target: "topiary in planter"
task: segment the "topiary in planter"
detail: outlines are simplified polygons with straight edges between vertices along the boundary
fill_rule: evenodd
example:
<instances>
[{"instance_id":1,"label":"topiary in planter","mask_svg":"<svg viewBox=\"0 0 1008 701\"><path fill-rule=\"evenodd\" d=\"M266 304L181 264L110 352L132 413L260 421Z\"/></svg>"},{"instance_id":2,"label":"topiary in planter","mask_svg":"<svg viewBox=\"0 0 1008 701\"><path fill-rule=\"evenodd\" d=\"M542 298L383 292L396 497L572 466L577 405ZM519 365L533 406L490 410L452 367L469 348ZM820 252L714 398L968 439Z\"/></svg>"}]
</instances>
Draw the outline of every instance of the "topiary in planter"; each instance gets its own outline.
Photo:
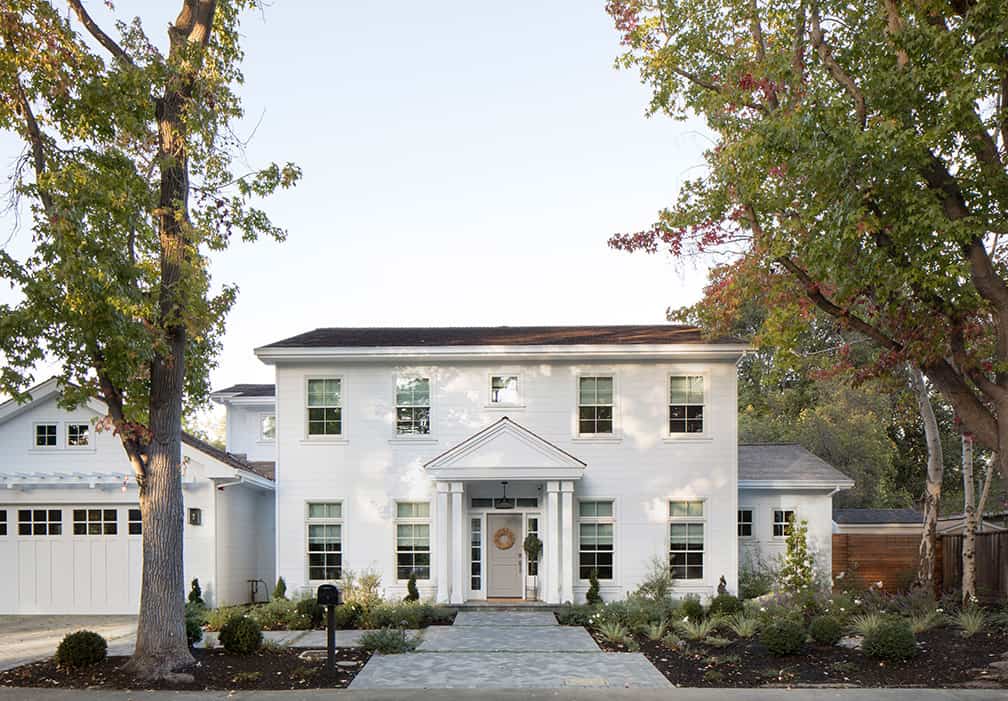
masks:
<instances>
[{"instance_id":1,"label":"topiary in planter","mask_svg":"<svg viewBox=\"0 0 1008 701\"><path fill-rule=\"evenodd\" d=\"M88 666L100 662L106 658L107 652L107 643L102 636L94 632L86 630L81 630L66 635L58 646L55 657L58 664L62 666L77 668Z\"/></svg>"},{"instance_id":2,"label":"topiary in planter","mask_svg":"<svg viewBox=\"0 0 1008 701\"><path fill-rule=\"evenodd\" d=\"M226 622L219 632L219 641L226 651L233 653L245 655L255 652L260 648L263 638L259 625L249 617L241 616L235 616Z\"/></svg>"},{"instance_id":3,"label":"topiary in planter","mask_svg":"<svg viewBox=\"0 0 1008 701\"><path fill-rule=\"evenodd\" d=\"M736 597L727 593L722 593L712 598L707 612L712 616L717 615L728 617L742 612L743 608L742 602Z\"/></svg>"},{"instance_id":4,"label":"topiary in planter","mask_svg":"<svg viewBox=\"0 0 1008 701\"><path fill-rule=\"evenodd\" d=\"M785 619L773 622L764 627L760 634L760 641L775 655L782 656L795 654L800 651L804 644L806 637L806 633L803 626L795 621Z\"/></svg>"},{"instance_id":5,"label":"topiary in planter","mask_svg":"<svg viewBox=\"0 0 1008 701\"><path fill-rule=\"evenodd\" d=\"M199 616L191 615L188 611L185 620L187 640L190 647L197 643L203 638L202 620Z\"/></svg>"},{"instance_id":6,"label":"topiary in planter","mask_svg":"<svg viewBox=\"0 0 1008 701\"><path fill-rule=\"evenodd\" d=\"M284 579L281 575L277 580L272 596L273 599L286 599L286 584Z\"/></svg>"},{"instance_id":7,"label":"topiary in planter","mask_svg":"<svg viewBox=\"0 0 1008 701\"><path fill-rule=\"evenodd\" d=\"M814 641L820 644L832 646L837 644L842 637L843 629L841 624L834 616L822 615L812 619L809 628L809 632Z\"/></svg>"},{"instance_id":8,"label":"topiary in planter","mask_svg":"<svg viewBox=\"0 0 1008 701\"><path fill-rule=\"evenodd\" d=\"M891 660L903 660L911 657L917 653L916 639L909 623L902 619L887 619L866 634L862 643L862 651L868 656L880 659Z\"/></svg>"},{"instance_id":9,"label":"topiary in planter","mask_svg":"<svg viewBox=\"0 0 1008 701\"><path fill-rule=\"evenodd\" d=\"M414 602L419 601L420 596L417 588L416 579L416 572L411 572L407 585L407 594L404 598L404 602Z\"/></svg>"},{"instance_id":10,"label":"topiary in planter","mask_svg":"<svg viewBox=\"0 0 1008 701\"><path fill-rule=\"evenodd\" d=\"M205 602L202 596L202 590L198 578L194 578L191 583L191 589L188 595L188 603L199 605L205 607Z\"/></svg>"},{"instance_id":11,"label":"topiary in planter","mask_svg":"<svg viewBox=\"0 0 1008 701\"><path fill-rule=\"evenodd\" d=\"M600 587L596 570L592 568L589 580L590 582L589 587L586 593L586 600L589 605L595 605L602 604L603 600L599 592Z\"/></svg>"}]
</instances>

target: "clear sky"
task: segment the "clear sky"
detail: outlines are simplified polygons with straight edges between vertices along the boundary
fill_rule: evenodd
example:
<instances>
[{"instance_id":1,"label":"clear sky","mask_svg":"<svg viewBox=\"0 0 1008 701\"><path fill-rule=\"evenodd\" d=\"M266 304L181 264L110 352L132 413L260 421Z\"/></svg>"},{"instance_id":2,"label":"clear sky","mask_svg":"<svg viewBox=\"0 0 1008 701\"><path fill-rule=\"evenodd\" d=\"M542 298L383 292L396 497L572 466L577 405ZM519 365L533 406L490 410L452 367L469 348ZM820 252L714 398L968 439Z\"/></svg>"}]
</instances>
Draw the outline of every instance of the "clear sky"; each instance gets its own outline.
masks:
<instances>
[{"instance_id":1,"label":"clear sky","mask_svg":"<svg viewBox=\"0 0 1008 701\"><path fill-rule=\"evenodd\" d=\"M694 302L704 281L704 270L679 268L666 258L614 252L605 245L611 233L645 228L674 196L683 179L697 176L709 141L702 124L643 116L649 95L635 73L613 69L620 43L601 0L462 2L276 0L260 14L248 14L243 23L246 122L236 130L252 137L247 156L252 166L292 160L304 169L300 186L269 199L264 208L290 233L286 243L236 244L212 266L216 282L238 283L240 298L231 315L214 387L245 381L272 381L272 371L253 356L254 347L317 327L347 325L493 325L663 322L665 309ZM119 15L140 14L149 33L161 43L179 2L116 1ZM5 135L0 138L0 156L7 172L21 145ZM23 225L6 244L14 252L29 250L30 229ZM86 3L111 32L104 5L94 0ZM2 244L14 223L10 217L0 222Z\"/></svg>"}]
</instances>

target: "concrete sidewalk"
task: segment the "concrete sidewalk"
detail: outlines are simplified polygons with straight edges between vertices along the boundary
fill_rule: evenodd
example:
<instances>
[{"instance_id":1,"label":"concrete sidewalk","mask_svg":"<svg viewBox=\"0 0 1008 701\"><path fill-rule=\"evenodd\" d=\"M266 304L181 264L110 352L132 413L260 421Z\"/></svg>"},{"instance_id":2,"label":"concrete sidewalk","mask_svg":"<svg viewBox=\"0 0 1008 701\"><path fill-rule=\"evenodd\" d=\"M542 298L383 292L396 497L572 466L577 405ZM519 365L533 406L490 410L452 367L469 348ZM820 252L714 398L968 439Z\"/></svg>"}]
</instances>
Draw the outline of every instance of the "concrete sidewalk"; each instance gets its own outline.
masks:
<instances>
[{"instance_id":1,"label":"concrete sidewalk","mask_svg":"<svg viewBox=\"0 0 1008 701\"><path fill-rule=\"evenodd\" d=\"M465 701L477 696L484 701L655 701L818 701L1004 701L1008 696L1006 690L852 689L699 689L677 688L660 690L648 689L599 689L509 690L505 689L467 690L425 690L422 695L426 701ZM0 687L0 701L400 701L407 696L402 689L386 690L223 691L188 692L21 689Z\"/></svg>"}]
</instances>

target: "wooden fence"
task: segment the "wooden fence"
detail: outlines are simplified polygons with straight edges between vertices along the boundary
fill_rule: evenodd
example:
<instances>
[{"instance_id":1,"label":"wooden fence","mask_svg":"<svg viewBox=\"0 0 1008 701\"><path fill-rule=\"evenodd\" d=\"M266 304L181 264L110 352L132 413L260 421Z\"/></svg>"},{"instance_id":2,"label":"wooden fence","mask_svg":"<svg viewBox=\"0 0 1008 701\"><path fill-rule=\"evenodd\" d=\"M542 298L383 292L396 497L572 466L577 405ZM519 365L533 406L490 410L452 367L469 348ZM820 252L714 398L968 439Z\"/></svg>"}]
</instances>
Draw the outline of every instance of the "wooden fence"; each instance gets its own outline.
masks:
<instances>
[{"instance_id":1,"label":"wooden fence","mask_svg":"<svg viewBox=\"0 0 1008 701\"><path fill-rule=\"evenodd\" d=\"M836 588L849 587L851 579L858 579L861 586L870 586L881 580L884 590L892 592L905 590L916 575L920 538L920 534L832 534L832 570ZM941 574L943 556L941 539L939 539L937 555L937 571ZM843 572L843 579L835 580Z\"/></svg>"},{"instance_id":2,"label":"wooden fence","mask_svg":"<svg viewBox=\"0 0 1008 701\"><path fill-rule=\"evenodd\" d=\"M978 597L985 603L1003 602L1008 595L1008 532L976 533L976 588ZM962 573L962 557L963 535L946 535L939 538L946 555L941 568L944 591L953 591L961 587Z\"/></svg>"}]
</instances>

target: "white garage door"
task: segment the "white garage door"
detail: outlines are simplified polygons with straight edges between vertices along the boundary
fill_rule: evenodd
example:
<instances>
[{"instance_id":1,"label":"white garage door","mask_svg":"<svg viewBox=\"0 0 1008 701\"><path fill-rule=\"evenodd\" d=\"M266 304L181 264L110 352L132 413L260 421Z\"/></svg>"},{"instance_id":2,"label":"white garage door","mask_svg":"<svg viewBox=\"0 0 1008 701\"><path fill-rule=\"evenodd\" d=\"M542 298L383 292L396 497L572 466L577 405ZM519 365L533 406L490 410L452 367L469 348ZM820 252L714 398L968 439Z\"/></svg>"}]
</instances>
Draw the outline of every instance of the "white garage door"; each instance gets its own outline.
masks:
<instances>
[{"instance_id":1,"label":"white garage door","mask_svg":"<svg viewBox=\"0 0 1008 701\"><path fill-rule=\"evenodd\" d=\"M55 505L49 504L0 504L0 613L28 614L39 613L62 614L133 614L138 610L141 569L141 528L139 508L135 505L120 504Z\"/></svg>"}]
</instances>

